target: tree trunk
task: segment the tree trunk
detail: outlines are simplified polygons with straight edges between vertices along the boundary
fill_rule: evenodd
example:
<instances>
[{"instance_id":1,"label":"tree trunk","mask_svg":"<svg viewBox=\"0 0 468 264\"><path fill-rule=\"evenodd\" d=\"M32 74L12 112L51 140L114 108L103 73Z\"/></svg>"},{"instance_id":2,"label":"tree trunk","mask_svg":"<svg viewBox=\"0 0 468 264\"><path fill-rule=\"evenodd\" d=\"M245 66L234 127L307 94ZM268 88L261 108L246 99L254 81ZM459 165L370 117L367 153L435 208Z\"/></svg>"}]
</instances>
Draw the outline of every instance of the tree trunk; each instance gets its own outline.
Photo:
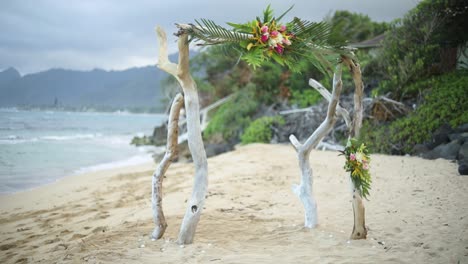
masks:
<instances>
[{"instance_id":1,"label":"tree trunk","mask_svg":"<svg viewBox=\"0 0 468 264\"><path fill-rule=\"evenodd\" d=\"M332 95L330 97L324 96L329 102L326 119L321 124L307 140L303 145L300 143L294 135L290 135L290 140L297 153L299 164L301 171L301 181L300 185L293 185L292 190L299 198L303 204L305 212L305 227L310 228L314 228L317 224L317 209L316 202L313 195L313 176L312 169L310 166L309 156L311 151L332 129L337 119L335 114L338 104L340 94L342 89L341 72L341 64L339 64L336 69L334 74ZM318 86L314 86L317 90L324 87L320 85Z\"/></svg>"},{"instance_id":2,"label":"tree trunk","mask_svg":"<svg viewBox=\"0 0 468 264\"><path fill-rule=\"evenodd\" d=\"M350 238L353 239L365 239L367 235L367 230L365 226L365 210L360 191L352 184L353 189L352 187L353 196L352 203L353 207L354 223L353 230Z\"/></svg>"},{"instance_id":3,"label":"tree trunk","mask_svg":"<svg viewBox=\"0 0 468 264\"><path fill-rule=\"evenodd\" d=\"M153 219L155 224L155 228L152 233L151 237L154 239L159 239L163 236L167 226L162 207L162 184L164 176L173 159L177 152L178 134L178 123L180 110L183 105L183 95L178 93L172 103L169 118L166 152L162 160L153 175L152 184L152 201Z\"/></svg>"},{"instance_id":4,"label":"tree trunk","mask_svg":"<svg viewBox=\"0 0 468 264\"><path fill-rule=\"evenodd\" d=\"M193 190L180 230L177 243L182 244L189 244L193 242L194 235L203 209L208 182L207 177L207 160L201 133L199 104L197 88L196 84L190 74L189 69L189 46L187 30L192 27L188 25L177 24L179 30L178 35L179 60L178 64L169 62L167 54L167 41L165 33L159 26L157 30L160 43L160 47L158 67L173 75L179 81L184 93L187 125L188 141L189 147L195 167L195 172Z\"/></svg>"},{"instance_id":5,"label":"tree trunk","mask_svg":"<svg viewBox=\"0 0 468 264\"><path fill-rule=\"evenodd\" d=\"M358 138L360 134L360 130L362 126L363 112L363 94L364 86L362 80L360 65L349 58L343 56L343 62L348 65L354 81L355 86L354 101L354 115L352 125L350 132L350 137ZM352 194L352 200L354 219L354 223L353 230L351 235L351 239L365 239L367 235L367 230L365 226L365 210L361 193L351 180L353 193Z\"/></svg>"}]
</instances>

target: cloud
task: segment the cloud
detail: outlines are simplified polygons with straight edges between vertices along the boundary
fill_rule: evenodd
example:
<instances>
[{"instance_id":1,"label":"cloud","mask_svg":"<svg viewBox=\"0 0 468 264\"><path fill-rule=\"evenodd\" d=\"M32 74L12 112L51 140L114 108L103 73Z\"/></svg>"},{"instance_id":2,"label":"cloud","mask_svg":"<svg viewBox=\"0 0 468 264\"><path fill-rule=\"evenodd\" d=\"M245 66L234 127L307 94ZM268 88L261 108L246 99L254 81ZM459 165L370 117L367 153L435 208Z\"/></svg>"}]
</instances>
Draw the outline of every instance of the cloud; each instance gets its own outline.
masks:
<instances>
[{"instance_id":1,"label":"cloud","mask_svg":"<svg viewBox=\"0 0 468 264\"><path fill-rule=\"evenodd\" d=\"M64 67L73 69L88 70L95 68L117 69L154 64L157 53L156 39L154 29L156 25L161 25L169 34L176 31L175 22L191 22L199 18L209 18L220 24L230 21L243 22L256 18L269 2L258 0L241 0L233 1L201 0L197 1L177 0L166 1L156 0L116 1L106 0L94 1L90 0L76 1L42 0L33 1L22 0L18 1L0 1L0 69L12 66L20 70L23 74L45 70L51 68ZM271 6L279 13L295 4L294 8L286 19L296 16L317 22L333 11L345 9L366 14L376 21L388 21L401 16L408 10L417 4L417 0L330 0L326 2L315 0L303 0L297 1L285 0L280 2L276 2ZM175 37L169 39L171 52L176 52Z\"/></svg>"}]
</instances>

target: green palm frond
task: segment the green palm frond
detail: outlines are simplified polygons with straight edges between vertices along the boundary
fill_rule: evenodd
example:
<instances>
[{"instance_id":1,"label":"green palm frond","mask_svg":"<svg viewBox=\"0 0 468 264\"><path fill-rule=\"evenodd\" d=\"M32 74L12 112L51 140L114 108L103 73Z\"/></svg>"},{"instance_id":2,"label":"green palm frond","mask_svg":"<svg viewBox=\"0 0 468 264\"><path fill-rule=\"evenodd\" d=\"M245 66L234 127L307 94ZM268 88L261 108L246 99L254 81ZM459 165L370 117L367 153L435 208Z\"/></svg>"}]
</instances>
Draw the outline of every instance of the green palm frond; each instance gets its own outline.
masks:
<instances>
[{"instance_id":1,"label":"green palm frond","mask_svg":"<svg viewBox=\"0 0 468 264\"><path fill-rule=\"evenodd\" d=\"M263 12L263 23L269 23L273 18L273 10L271 9L271 5L269 4L265 10ZM262 21L258 18L256 19L260 22Z\"/></svg>"},{"instance_id":2,"label":"green palm frond","mask_svg":"<svg viewBox=\"0 0 468 264\"><path fill-rule=\"evenodd\" d=\"M291 31L296 37L301 39L304 42L311 42L319 44L329 44L329 40L331 32L331 27L329 23L325 22L312 22L300 19L296 17L292 23L292 27Z\"/></svg>"},{"instance_id":3,"label":"green palm frond","mask_svg":"<svg viewBox=\"0 0 468 264\"><path fill-rule=\"evenodd\" d=\"M276 20L279 21L288 13L289 13L290 9L291 11L294 6L293 4L291 7L284 12L283 11L283 15L282 13Z\"/></svg>"},{"instance_id":4,"label":"green palm frond","mask_svg":"<svg viewBox=\"0 0 468 264\"><path fill-rule=\"evenodd\" d=\"M191 40L200 40L204 42L199 45L209 45L229 43L239 43L246 40L250 38L250 35L245 33L229 30L216 24L214 21L206 19L200 19L200 21L196 20L197 25L192 25Z\"/></svg>"},{"instance_id":5,"label":"green palm frond","mask_svg":"<svg viewBox=\"0 0 468 264\"><path fill-rule=\"evenodd\" d=\"M271 60L275 61L281 65L287 67L294 72L300 72L302 68L300 62L303 58L307 58L316 68L326 75L331 76L335 64L341 56L352 56L352 51L346 48L344 43L330 42L331 26L326 22L312 22L295 17L291 22L283 24L279 21L294 7L292 6L283 13L276 20L270 5L263 11L263 18L258 17L254 20L243 24L233 23L227 23L231 28L230 30L218 25L212 20L204 19L196 20L196 25L193 25L190 33L190 41L194 40L199 41L198 45L204 46L221 44L227 55L239 57L255 68L260 66L267 61ZM264 32L260 32L262 25L267 26L267 30L279 30L280 26L286 26L286 32L280 31L284 36L290 40L290 44L285 45L280 43L281 51L274 51L277 47L275 43L271 44L267 35L267 40L262 40Z\"/></svg>"},{"instance_id":6,"label":"green palm frond","mask_svg":"<svg viewBox=\"0 0 468 264\"><path fill-rule=\"evenodd\" d=\"M255 69L261 66L265 60L265 57L262 50L260 49L255 49L250 52L242 54L241 58Z\"/></svg>"},{"instance_id":7,"label":"green palm frond","mask_svg":"<svg viewBox=\"0 0 468 264\"><path fill-rule=\"evenodd\" d=\"M250 24L241 24L229 22L226 23L232 27L234 31L247 34L251 34L252 30L252 28Z\"/></svg>"}]
</instances>

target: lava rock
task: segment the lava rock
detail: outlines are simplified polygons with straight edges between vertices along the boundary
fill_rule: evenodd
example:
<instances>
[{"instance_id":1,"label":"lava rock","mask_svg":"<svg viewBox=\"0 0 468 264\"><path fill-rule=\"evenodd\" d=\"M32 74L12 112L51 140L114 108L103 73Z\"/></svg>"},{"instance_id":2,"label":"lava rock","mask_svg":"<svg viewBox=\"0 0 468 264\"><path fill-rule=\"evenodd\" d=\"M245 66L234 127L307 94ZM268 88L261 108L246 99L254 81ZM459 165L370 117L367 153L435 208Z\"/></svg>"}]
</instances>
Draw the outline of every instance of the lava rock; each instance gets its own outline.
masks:
<instances>
[{"instance_id":1,"label":"lava rock","mask_svg":"<svg viewBox=\"0 0 468 264\"><path fill-rule=\"evenodd\" d=\"M168 128L166 123L163 123L163 124L159 126L154 128L152 137L152 141L153 145L160 146L162 146L166 144L167 136L168 132Z\"/></svg>"},{"instance_id":2,"label":"lava rock","mask_svg":"<svg viewBox=\"0 0 468 264\"><path fill-rule=\"evenodd\" d=\"M423 157L429 159L433 159L442 158L450 160L455 160L461 147L460 142L460 140L456 140L449 143L440 145L435 148L427 153L423 154Z\"/></svg>"},{"instance_id":3,"label":"lava rock","mask_svg":"<svg viewBox=\"0 0 468 264\"><path fill-rule=\"evenodd\" d=\"M464 164L460 164L458 168L458 171L460 175L468 175L468 164L462 163Z\"/></svg>"},{"instance_id":4,"label":"lava rock","mask_svg":"<svg viewBox=\"0 0 468 264\"><path fill-rule=\"evenodd\" d=\"M431 150L424 144L416 144L413 148L412 152L417 156L422 157Z\"/></svg>"},{"instance_id":5,"label":"lava rock","mask_svg":"<svg viewBox=\"0 0 468 264\"><path fill-rule=\"evenodd\" d=\"M464 123L466 124L461 125L455 129L455 132L459 133L463 133L468 132L468 123Z\"/></svg>"},{"instance_id":6,"label":"lava rock","mask_svg":"<svg viewBox=\"0 0 468 264\"><path fill-rule=\"evenodd\" d=\"M460 161L465 161L465 163L468 163L468 143L466 140L461 146L459 150L457 159Z\"/></svg>"},{"instance_id":7,"label":"lava rock","mask_svg":"<svg viewBox=\"0 0 468 264\"><path fill-rule=\"evenodd\" d=\"M428 145L429 148L431 149L435 149L437 146L450 142L449 134L453 133L454 132L452 128L447 124L445 124L435 131L433 135L432 140Z\"/></svg>"},{"instance_id":8,"label":"lava rock","mask_svg":"<svg viewBox=\"0 0 468 264\"><path fill-rule=\"evenodd\" d=\"M461 133L456 133L450 134L448 135L450 140L452 141L454 140L458 140L458 139L462 141L462 143L466 142L468 138L468 132L465 132Z\"/></svg>"},{"instance_id":9,"label":"lava rock","mask_svg":"<svg viewBox=\"0 0 468 264\"><path fill-rule=\"evenodd\" d=\"M207 157L209 157L216 156L216 155L230 151L234 149L233 146L227 143L221 143L217 144L212 143L205 145L205 149Z\"/></svg>"}]
</instances>

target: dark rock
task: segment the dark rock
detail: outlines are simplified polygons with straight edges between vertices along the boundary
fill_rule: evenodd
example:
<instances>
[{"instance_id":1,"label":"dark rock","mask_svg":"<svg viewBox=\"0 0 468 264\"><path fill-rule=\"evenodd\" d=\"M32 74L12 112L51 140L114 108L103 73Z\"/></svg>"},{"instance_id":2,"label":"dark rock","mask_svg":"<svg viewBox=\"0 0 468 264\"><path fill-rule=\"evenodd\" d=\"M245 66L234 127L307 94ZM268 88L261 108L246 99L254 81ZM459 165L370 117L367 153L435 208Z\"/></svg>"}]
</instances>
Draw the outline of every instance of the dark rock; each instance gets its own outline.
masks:
<instances>
[{"instance_id":1,"label":"dark rock","mask_svg":"<svg viewBox=\"0 0 468 264\"><path fill-rule=\"evenodd\" d=\"M186 140L177 146L176 153L175 157L173 157L172 162L191 162L192 160L190 151L188 145L188 143ZM166 152L165 150L161 152L157 152L152 155L154 162L158 164L164 157Z\"/></svg>"},{"instance_id":2,"label":"dark rock","mask_svg":"<svg viewBox=\"0 0 468 264\"><path fill-rule=\"evenodd\" d=\"M163 123L163 124L159 126L154 128L152 137L152 141L153 145L160 146L162 146L166 144L167 138L168 129L166 123Z\"/></svg>"},{"instance_id":3,"label":"dark rock","mask_svg":"<svg viewBox=\"0 0 468 264\"><path fill-rule=\"evenodd\" d=\"M461 147L460 144L460 140L456 140L449 143L437 146L437 147L430 151L422 155L424 158L433 159L442 158L450 160L455 160Z\"/></svg>"},{"instance_id":4,"label":"dark rock","mask_svg":"<svg viewBox=\"0 0 468 264\"><path fill-rule=\"evenodd\" d=\"M463 132L465 133L457 133L449 134L449 136L448 134L450 141L457 140L458 140L458 139L462 141L462 143L466 142L468 138L468 132Z\"/></svg>"},{"instance_id":5,"label":"dark rock","mask_svg":"<svg viewBox=\"0 0 468 264\"><path fill-rule=\"evenodd\" d=\"M468 164L462 163L464 164L459 165L458 170L459 174L462 175L468 175Z\"/></svg>"},{"instance_id":6,"label":"dark rock","mask_svg":"<svg viewBox=\"0 0 468 264\"><path fill-rule=\"evenodd\" d=\"M468 132L468 123L464 123L466 124L461 125L455 129L455 132L458 133L463 133Z\"/></svg>"},{"instance_id":7,"label":"dark rock","mask_svg":"<svg viewBox=\"0 0 468 264\"><path fill-rule=\"evenodd\" d=\"M433 149L440 145L450 142L450 139L448 135L454 132L452 128L448 124L444 124L433 133L432 141L428 144L429 149Z\"/></svg>"},{"instance_id":8,"label":"dark rock","mask_svg":"<svg viewBox=\"0 0 468 264\"><path fill-rule=\"evenodd\" d=\"M289 142L289 137L292 133L297 137L299 141L303 141L307 139L321 123L325 119L327 106L323 103L319 103L318 105L310 107L310 111L305 111L285 114L281 116L285 119L285 124L274 129L273 133L272 142L279 143Z\"/></svg>"},{"instance_id":9,"label":"dark rock","mask_svg":"<svg viewBox=\"0 0 468 264\"><path fill-rule=\"evenodd\" d=\"M459 150L457 159L460 161L465 161L463 162L468 163L468 141L465 141L461 146Z\"/></svg>"},{"instance_id":10,"label":"dark rock","mask_svg":"<svg viewBox=\"0 0 468 264\"><path fill-rule=\"evenodd\" d=\"M145 135L141 137L136 136L132 139L131 144L138 146L147 145L161 146L165 146L167 139L167 134L168 132L166 123L163 123L163 124L159 126L154 128L152 136L147 136Z\"/></svg>"},{"instance_id":11,"label":"dark rock","mask_svg":"<svg viewBox=\"0 0 468 264\"><path fill-rule=\"evenodd\" d=\"M421 157L425 156L423 155L430 151L430 150L426 145L422 144L417 144L413 147L413 151L414 155Z\"/></svg>"},{"instance_id":12,"label":"dark rock","mask_svg":"<svg viewBox=\"0 0 468 264\"><path fill-rule=\"evenodd\" d=\"M215 156L229 151L230 151L234 149L233 146L227 143L218 143L220 144L208 143L210 144L206 144L205 149L208 158L209 157Z\"/></svg>"}]
</instances>

